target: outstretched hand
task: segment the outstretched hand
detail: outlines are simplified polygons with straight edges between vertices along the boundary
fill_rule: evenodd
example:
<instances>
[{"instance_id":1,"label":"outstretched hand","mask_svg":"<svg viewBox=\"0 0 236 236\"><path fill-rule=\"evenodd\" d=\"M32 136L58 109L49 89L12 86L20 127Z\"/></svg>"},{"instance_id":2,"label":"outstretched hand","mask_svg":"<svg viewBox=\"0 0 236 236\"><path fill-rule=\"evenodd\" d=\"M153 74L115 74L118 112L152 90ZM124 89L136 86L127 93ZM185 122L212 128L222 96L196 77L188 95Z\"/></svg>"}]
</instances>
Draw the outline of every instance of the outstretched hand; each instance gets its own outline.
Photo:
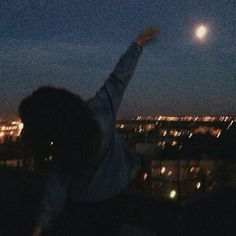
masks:
<instances>
[{"instance_id":1,"label":"outstretched hand","mask_svg":"<svg viewBox=\"0 0 236 236\"><path fill-rule=\"evenodd\" d=\"M156 27L150 27L148 28L136 38L135 42L142 46L143 46L151 41L155 38L155 36L159 34L159 29Z\"/></svg>"}]
</instances>

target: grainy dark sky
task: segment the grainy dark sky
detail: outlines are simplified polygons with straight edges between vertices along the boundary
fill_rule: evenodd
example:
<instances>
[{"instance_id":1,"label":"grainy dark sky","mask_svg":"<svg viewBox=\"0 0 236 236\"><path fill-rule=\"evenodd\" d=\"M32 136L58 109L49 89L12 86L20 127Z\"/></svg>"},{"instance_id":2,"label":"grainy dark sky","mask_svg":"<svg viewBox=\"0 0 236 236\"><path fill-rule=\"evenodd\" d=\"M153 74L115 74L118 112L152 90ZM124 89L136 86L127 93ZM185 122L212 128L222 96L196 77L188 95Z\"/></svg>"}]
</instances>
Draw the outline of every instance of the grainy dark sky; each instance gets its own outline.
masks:
<instances>
[{"instance_id":1,"label":"grainy dark sky","mask_svg":"<svg viewBox=\"0 0 236 236\"><path fill-rule=\"evenodd\" d=\"M112 70L119 57L140 32L151 24L159 27L161 31L160 37L145 48L137 69L126 92L119 114L120 118L136 115L142 115L167 114L172 115L193 114L229 114L236 115L236 0L216 0L212 1L188 0L177 1L169 0L128 1L120 0L107 1L103 0L92 1L66 0L1 0L0 7L0 117L16 116L17 112L17 106L23 98L41 85L51 85L66 88L86 99L94 95ZM194 38L193 33L196 26L202 23L209 27L209 32L205 41L201 43Z\"/></svg>"}]
</instances>

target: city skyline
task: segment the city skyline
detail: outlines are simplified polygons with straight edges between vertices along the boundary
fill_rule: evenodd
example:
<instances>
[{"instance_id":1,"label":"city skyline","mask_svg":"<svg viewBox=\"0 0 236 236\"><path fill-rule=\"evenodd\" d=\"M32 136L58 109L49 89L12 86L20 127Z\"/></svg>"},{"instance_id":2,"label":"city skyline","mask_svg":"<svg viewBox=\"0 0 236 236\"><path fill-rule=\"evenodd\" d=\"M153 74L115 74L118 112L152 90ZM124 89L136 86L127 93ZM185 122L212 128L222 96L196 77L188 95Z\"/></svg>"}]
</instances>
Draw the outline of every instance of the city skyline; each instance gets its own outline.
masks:
<instances>
[{"instance_id":1,"label":"city skyline","mask_svg":"<svg viewBox=\"0 0 236 236\"><path fill-rule=\"evenodd\" d=\"M234 115L215 115L217 116L209 115L140 115L136 116L133 116L125 118L121 117L117 119L117 123L123 120L135 120L140 121L144 120L149 121L147 120L154 121L173 121L196 122L212 122L216 121L223 122L236 122L236 116ZM2 116L1 118L0 116L0 125L2 121L2 123L9 122L17 123L21 121L21 120L19 116L11 117L6 117Z\"/></svg>"},{"instance_id":2,"label":"city skyline","mask_svg":"<svg viewBox=\"0 0 236 236\"><path fill-rule=\"evenodd\" d=\"M0 27L0 64L1 68L0 81L0 117L7 118L13 118L17 116L17 107L22 99L40 86L47 85L66 88L75 93L80 94L82 98L87 99L93 96L111 72L120 56L140 32L149 25L155 25L159 27L161 32L159 38L145 48L135 73L126 91L118 117L123 118L161 114L166 115L236 115L236 84L235 80L236 72L235 58L236 54L235 31L235 5L233 1L216 1L212 2L200 1L156 1L152 0L147 3L131 1L126 3L119 1L107 3L107 1L100 0L95 3L70 0L58 3L51 1L15 1L3 1L1 12L2 19ZM194 33L198 25L205 25L208 33L202 41L195 40Z\"/></svg>"}]
</instances>

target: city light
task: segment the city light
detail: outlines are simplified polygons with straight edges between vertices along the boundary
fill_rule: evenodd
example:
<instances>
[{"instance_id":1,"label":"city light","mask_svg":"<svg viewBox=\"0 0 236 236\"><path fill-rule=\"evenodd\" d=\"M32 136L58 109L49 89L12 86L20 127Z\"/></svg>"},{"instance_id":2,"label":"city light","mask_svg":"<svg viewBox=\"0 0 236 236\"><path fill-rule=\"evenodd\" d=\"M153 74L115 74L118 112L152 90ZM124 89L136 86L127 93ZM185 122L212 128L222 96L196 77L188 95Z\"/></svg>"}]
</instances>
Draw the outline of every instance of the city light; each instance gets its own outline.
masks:
<instances>
[{"instance_id":1,"label":"city light","mask_svg":"<svg viewBox=\"0 0 236 236\"><path fill-rule=\"evenodd\" d=\"M174 140L172 143L172 146L176 146L177 144L176 140L175 142Z\"/></svg>"},{"instance_id":2,"label":"city light","mask_svg":"<svg viewBox=\"0 0 236 236\"><path fill-rule=\"evenodd\" d=\"M227 128L227 130L231 127L234 121L231 121Z\"/></svg>"},{"instance_id":3,"label":"city light","mask_svg":"<svg viewBox=\"0 0 236 236\"><path fill-rule=\"evenodd\" d=\"M13 139L11 140L16 140L17 137L19 137L23 128L23 123L22 123L19 121L13 121L11 122L3 122L2 125L0 123L0 129L1 133L0 138L1 138L0 142L3 142L5 137L10 137Z\"/></svg>"},{"instance_id":4,"label":"city light","mask_svg":"<svg viewBox=\"0 0 236 236\"><path fill-rule=\"evenodd\" d=\"M169 195L170 198L173 199L176 197L177 193L175 190L172 190Z\"/></svg>"},{"instance_id":5,"label":"city light","mask_svg":"<svg viewBox=\"0 0 236 236\"><path fill-rule=\"evenodd\" d=\"M200 189L201 185L201 182L199 182L196 184L196 188L199 189Z\"/></svg>"},{"instance_id":6,"label":"city light","mask_svg":"<svg viewBox=\"0 0 236 236\"><path fill-rule=\"evenodd\" d=\"M211 174L211 171L209 170L208 169L206 174L209 175Z\"/></svg>"},{"instance_id":7,"label":"city light","mask_svg":"<svg viewBox=\"0 0 236 236\"><path fill-rule=\"evenodd\" d=\"M182 117L168 117L162 116L160 121L148 120L143 120L143 116L141 121L131 120L130 122L126 120L117 121L116 126L117 129L121 129L126 128L120 133L126 138L124 139L130 141L139 132L143 132L138 137L137 142L134 147L138 153L143 153L148 155L157 154L165 148L172 151L177 154L178 150L183 149L188 150L188 147L181 138L186 139L199 135L210 135L212 139L218 138L227 131L226 129L231 127L234 123L233 117L194 117L190 116ZM141 177L142 184L145 185L150 182L151 186L155 186L154 191L159 191L159 186L162 189L160 194L167 198L174 199L178 198L178 194L182 196L182 189L173 189L176 188L175 183L180 180L190 179L191 183L186 191L190 191L197 194L201 191L203 182L197 182L201 180L200 167L204 172L205 178L210 180L215 177L216 171L219 168L214 168L208 159L204 166L196 160L187 162L180 156L180 166L176 165L176 160L172 161L168 159L165 160L165 152L163 152L163 159L156 159L155 167L150 168L150 173L148 172L143 173ZM19 121L8 122L3 120L0 125L0 143L2 144L8 137L14 141L17 140L18 131L23 128L23 124ZM188 124L184 124L168 123L165 121L171 121L176 119L181 122L187 122L192 121ZM45 162L52 162L54 157L46 154ZM51 147L56 144L52 138L48 143ZM212 120L217 121L217 123L210 124L203 123L203 121L208 122L212 122ZM210 187L207 183L206 192L210 191ZM201 122L200 124L193 124L193 122ZM148 132L152 129L156 129L152 132ZM11 164L10 162L6 162L6 165ZM206 160L208 158L208 154L206 154ZM158 126L154 125L158 123Z\"/></svg>"},{"instance_id":8,"label":"city light","mask_svg":"<svg viewBox=\"0 0 236 236\"><path fill-rule=\"evenodd\" d=\"M164 174L166 170L167 169L163 166L161 169L161 174Z\"/></svg>"},{"instance_id":9,"label":"city light","mask_svg":"<svg viewBox=\"0 0 236 236\"><path fill-rule=\"evenodd\" d=\"M21 131L23 129L24 125L23 123L19 123L18 127Z\"/></svg>"},{"instance_id":10,"label":"city light","mask_svg":"<svg viewBox=\"0 0 236 236\"><path fill-rule=\"evenodd\" d=\"M173 133L172 131L172 133L174 137L178 137L181 136L181 132L179 132L175 130Z\"/></svg>"},{"instance_id":11,"label":"city light","mask_svg":"<svg viewBox=\"0 0 236 236\"><path fill-rule=\"evenodd\" d=\"M232 121L236 121L236 118L232 116L218 116L220 117L214 116L150 116L146 117L142 116L143 117L139 116L134 119L139 120L146 120L161 121L165 121L174 122L178 121L193 122L209 122L220 121L227 122ZM155 123L158 124L158 123L159 122Z\"/></svg>"},{"instance_id":12,"label":"city light","mask_svg":"<svg viewBox=\"0 0 236 236\"><path fill-rule=\"evenodd\" d=\"M143 179L146 180L148 176L148 174L146 173L144 173Z\"/></svg>"}]
</instances>

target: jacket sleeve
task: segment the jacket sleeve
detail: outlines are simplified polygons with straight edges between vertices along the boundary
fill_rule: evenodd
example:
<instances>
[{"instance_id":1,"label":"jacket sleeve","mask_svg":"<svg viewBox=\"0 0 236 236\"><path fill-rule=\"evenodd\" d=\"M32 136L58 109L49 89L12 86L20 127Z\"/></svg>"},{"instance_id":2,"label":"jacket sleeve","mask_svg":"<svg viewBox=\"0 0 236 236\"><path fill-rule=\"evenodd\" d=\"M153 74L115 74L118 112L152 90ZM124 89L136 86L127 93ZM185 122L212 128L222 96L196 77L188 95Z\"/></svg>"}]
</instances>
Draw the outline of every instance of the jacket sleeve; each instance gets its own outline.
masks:
<instances>
[{"instance_id":1,"label":"jacket sleeve","mask_svg":"<svg viewBox=\"0 0 236 236\"><path fill-rule=\"evenodd\" d=\"M47 228L51 220L55 218L61 212L64 207L67 195L67 189L68 181L62 181L59 177L55 170L53 170L48 176L46 187L45 191L43 195L39 210L37 221L36 223L40 225L44 228Z\"/></svg>"},{"instance_id":2,"label":"jacket sleeve","mask_svg":"<svg viewBox=\"0 0 236 236\"><path fill-rule=\"evenodd\" d=\"M130 79L134 72L136 67L137 63L142 51L142 47L136 43L134 41L121 57L115 67L113 71L105 82L104 84L94 97L89 100L88 103L97 103L101 107L102 105L103 109L102 110L110 111L115 119L120 106L124 92Z\"/></svg>"}]
</instances>

